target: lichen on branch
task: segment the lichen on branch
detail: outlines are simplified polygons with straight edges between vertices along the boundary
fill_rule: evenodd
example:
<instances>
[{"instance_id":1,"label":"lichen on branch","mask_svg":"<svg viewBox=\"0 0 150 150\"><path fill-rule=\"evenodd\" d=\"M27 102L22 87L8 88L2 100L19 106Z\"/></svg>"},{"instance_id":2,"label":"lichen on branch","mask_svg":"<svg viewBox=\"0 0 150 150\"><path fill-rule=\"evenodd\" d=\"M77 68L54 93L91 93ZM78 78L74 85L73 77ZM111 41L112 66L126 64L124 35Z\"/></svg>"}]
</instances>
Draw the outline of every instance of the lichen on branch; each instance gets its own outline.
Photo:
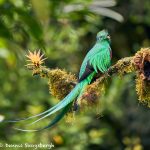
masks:
<instances>
[{"instance_id":1,"label":"lichen on branch","mask_svg":"<svg viewBox=\"0 0 150 150\"><path fill-rule=\"evenodd\" d=\"M136 69L136 90L139 97L139 100L142 102L147 103L150 108L150 48L142 48L141 50L136 53L133 59L133 62Z\"/></svg>"},{"instance_id":2,"label":"lichen on branch","mask_svg":"<svg viewBox=\"0 0 150 150\"><path fill-rule=\"evenodd\" d=\"M105 81L115 75L121 75L121 76L129 73L134 72L136 76L136 89L138 97L140 102L144 102L150 106L150 48L141 48L134 56L130 57L126 57L122 59L118 60L118 62L109 68L109 70L104 74L99 73L95 78L95 82L93 82L85 88L85 90L82 96L79 100L79 105L82 107L87 106L91 106L98 103L98 101L101 96L105 91ZM30 51L28 56L27 54L28 60L30 60L30 64L26 65L28 69L32 70L32 74L35 75L40 75L40 77L44 77L49 79L48 80L49 90L52 95L61 100L62 99L72 90L77 83L77 79L74 74L68 73L64 70L56 69L50 69L45 66L43 66L45 58L40 53L40 51L32 53Z\"/></svg>"}]
</instances>

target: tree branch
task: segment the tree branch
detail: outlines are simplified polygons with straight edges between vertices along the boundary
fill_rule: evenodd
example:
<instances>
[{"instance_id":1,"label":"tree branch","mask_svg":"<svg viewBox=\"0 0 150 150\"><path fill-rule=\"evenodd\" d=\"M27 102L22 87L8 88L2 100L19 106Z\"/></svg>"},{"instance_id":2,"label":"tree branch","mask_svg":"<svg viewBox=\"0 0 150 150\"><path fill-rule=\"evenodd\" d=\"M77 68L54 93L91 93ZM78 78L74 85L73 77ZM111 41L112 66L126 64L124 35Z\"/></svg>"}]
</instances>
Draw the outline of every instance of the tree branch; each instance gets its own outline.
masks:
<instances>
[{"instance_id":1,"label":"tree branch","mask_svg":"<svg viewBox=\"0 0 150 150\"><path fill-rule=\"evenodd\" d=\"M96 104L99 98L105 91L105 82L107 78L111 78L114 75L122 75L127 74L133 72L136 74L136 89L140 102L142 102L147 103L149 107L150 105L150 48L142 48L141 50L137 52L134 56L121 59L115 64L108 69L107 73L103 74L99 73L95 78L95 82L94 82L87 86L84 93L80 99L79 102L80 106L85 106L89 105ZM68 73L64 70L56 69L49 69L45 66L38 64L35 65L32 60L30 61L34 64L27 65L28 69L32 70L34 76L35 75L40 75L41 77L45 77L49 79L49 90L51 94L59 99L61 99L65 97L73 88L77 83L77 79L74 74Z\"/></svg>"}]
</instances>

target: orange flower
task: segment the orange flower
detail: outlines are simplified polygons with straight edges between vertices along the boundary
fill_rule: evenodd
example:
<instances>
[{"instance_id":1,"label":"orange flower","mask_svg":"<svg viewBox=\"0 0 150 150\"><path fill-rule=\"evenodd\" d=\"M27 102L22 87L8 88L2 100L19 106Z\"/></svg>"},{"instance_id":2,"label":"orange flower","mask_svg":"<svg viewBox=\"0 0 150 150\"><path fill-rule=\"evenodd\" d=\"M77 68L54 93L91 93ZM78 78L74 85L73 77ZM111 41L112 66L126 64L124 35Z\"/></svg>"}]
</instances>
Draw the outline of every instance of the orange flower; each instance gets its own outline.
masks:
<instances>
[{"instance_id":1,"label":"orange flower","mask_svg":"<svg viewBox=\"0 0 150 150\"><path fill-rule=\"evenodd\" d=\"M26 61L32 62L29 64L26 65L28 66L33 66L38 67L42 64L43 64L45 59L46 59L48 58L43 58L44 54L40 54L40 49L38 52L34 51L33 54L30 50L28 55L24 55L29 59Z\"/></svg>"}]
</instances>

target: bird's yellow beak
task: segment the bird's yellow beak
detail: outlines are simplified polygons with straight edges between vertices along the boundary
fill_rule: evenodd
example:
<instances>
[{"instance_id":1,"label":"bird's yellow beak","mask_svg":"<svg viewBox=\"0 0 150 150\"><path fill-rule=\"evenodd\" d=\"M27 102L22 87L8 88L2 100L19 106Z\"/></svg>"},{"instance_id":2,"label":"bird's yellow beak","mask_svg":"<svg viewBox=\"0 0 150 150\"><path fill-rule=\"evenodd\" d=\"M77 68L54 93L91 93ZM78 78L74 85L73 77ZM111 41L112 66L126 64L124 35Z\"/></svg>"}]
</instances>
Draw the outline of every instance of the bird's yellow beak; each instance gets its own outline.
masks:
<instances>
[{"instance_id":1,"label":"bird's yellow beak","mask_svg":"<svg viewBox=\"0 0 150 150\"><path fill-rule=\"evenodd\" d=\"M108 34L107 39L111 40L110 34L109 36Z\"/></svg>"}]
</instances>

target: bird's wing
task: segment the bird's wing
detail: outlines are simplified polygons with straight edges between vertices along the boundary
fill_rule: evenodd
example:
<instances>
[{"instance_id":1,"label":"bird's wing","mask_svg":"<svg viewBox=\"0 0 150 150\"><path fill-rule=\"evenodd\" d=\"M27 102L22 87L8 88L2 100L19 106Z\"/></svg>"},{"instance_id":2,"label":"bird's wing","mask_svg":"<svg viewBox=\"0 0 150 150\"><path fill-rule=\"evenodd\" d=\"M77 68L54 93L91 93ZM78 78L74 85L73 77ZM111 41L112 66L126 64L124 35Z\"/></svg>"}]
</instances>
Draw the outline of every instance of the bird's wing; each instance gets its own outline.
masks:
<instances>
[{"instance_id":1,"label":"bird's wing","mask_svg":"<svg viewBox=\"0 0 150 150\"><path fill-rule=\"evenodd\" d=\"M103 73L103 72L107 71L108 67L109 68L111 60L111 56L110 56L111 51L110 47L102 46L97 45L95 46L89 51L84 60L81 66L79 76L79 82L86 78L86 77L94 71L95 71L97 74L98 70Z\"/></svg>"},{"instance_id":2,"label":"bird's wing","mask_svg":"<svg viewBox=\"0 0 150 150\"><path fill-rule=\"evenodd\" d=\"M90 65L93 66L95 72L98 73L98 71L102 72L103 73L107 71L111 64L111 60L110 51L108 47L104 47L104 48L100 50L100 51L93 55L89 61Z\"/></svg>"},{"instance_id":3,"label":"bird's wing","mask_svg":"<svg viewBox=\"0 0 150 150\"><path fill-rule=\"evenodd\" d=\"M79 79L79 83L80 82L86 78L88 77L86 76L88 76L94 71L94 67L93 69L92 65L90 65L89 60L86 65L85 70L82 74Z\"/></svg>"},{"instance_id":4,"label":"bird's wing","mask_svg":"<svg viewBox=\"0 0 150 150\"><path fill-rule=\"evenodd\" d=\"M99 46L96 44L95 44L92 49L88 52L83 61L80 69L79 76L79 81L80 81L86 78L90 73L94 71L93 66L92 67L89 63L89 61L94 54L96 54L99 49Z\"/></svg>"}]
</instances>

